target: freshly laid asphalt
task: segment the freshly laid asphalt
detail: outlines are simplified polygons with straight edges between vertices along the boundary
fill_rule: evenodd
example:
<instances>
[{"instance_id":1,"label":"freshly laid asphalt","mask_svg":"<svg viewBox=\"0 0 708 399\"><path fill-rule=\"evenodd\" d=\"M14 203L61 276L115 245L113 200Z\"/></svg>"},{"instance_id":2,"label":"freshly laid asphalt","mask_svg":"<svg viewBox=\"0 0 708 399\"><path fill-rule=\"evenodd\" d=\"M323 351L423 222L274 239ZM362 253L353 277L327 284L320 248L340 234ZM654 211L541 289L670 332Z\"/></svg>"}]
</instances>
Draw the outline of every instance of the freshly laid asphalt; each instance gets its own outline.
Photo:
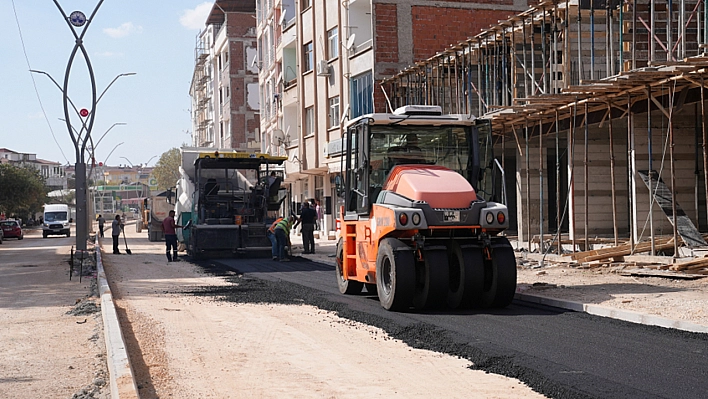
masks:
<instances>
[{"instance_id":1,"label":"freshly laid asphalt","mask_svg":"<svg viewBox=\"0 0 708 399\"><path fill-rule=\"evenodd\" d=\"M296 258L288 263L259 260L223 260L200 263L205 269L218 274L230 270L242 273L242 277L231 277L239 282L238 287L203 288L197 295L211 295L228 301L243 302L304 303L337 312L340 316L381 328L394 338L400 339L415 347L467 358L479 369L519 379L537 391L553 398L703 398L708 390L708 335L644 325L534 304L518 300L506 309L491 311L456 311L401 313L387 312L381 308L375 295L344 296L339 293L334 278L334 267L302 258ZM353 351L342 356L360 356Z\"/></svg>"},{"instance_id":2,"label":"freshly laid asphalt","mask_svg":"<svg viewBox=\"0 0 708 399\"><path fill-rule=\"evenodd\" d=\"M703 398L708 390L708 334L638 324L544 305L517 299L506 309L491 311L450 311L403 313L388 312L381 308L375 295L366 294L345 297L339 293L334 276L333 246L321 246L318 254L298 257L287 263L261 259L226 259L196 262L207 271L238 282L238 286L218 287L203 287L192 294L241 303L304 303L335 312L340 316L381 328L393 338L399 339L414 347L467 358L479 369L519 379L537 391L551 398ZM117 348L118 361L124 366L120 348L125 345L107 331L107 344ZM557 301L554 305L581 310L585 304ZM341 356L367 356L354 348ZM613 316L628 318L626 314L618 310ZM536 302L543 302L545 298L536 298ZM234 278L233 271L240 273Z\"/></svg>"}]
</instances>

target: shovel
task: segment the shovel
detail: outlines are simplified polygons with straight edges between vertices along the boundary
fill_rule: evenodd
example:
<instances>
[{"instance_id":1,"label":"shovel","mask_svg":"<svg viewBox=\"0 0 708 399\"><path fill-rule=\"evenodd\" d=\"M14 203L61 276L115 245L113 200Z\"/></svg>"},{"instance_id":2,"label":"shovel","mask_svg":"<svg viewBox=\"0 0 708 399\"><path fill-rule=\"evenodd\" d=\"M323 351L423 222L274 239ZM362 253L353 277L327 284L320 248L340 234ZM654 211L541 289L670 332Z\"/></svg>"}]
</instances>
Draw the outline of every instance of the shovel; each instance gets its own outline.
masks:
<instances>
[{"instance_id":1,"label":"shovel","mask_svg":"<svg viewBox=\"0 0 708 399\"><path fill-rule=\"evenodd\" d=\"M124 230L122 229L123 236L124 238L125 248L125 252L130 255L132 254L131 250L129 249L127 245L127 241Z\"/></svg>"}]
</instances>

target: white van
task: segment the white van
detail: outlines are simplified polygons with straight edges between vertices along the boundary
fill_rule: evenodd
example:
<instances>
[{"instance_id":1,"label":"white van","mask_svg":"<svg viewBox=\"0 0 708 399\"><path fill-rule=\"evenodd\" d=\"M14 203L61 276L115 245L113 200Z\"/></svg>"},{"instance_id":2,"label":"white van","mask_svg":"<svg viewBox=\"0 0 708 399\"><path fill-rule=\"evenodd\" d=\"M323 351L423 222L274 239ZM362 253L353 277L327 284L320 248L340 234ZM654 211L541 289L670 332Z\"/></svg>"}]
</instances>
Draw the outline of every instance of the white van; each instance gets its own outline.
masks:
<instances>
[{"instance_id":1,"label":"white van","mask_svg":"<svg viewBox=\"0 0 708 399\"><path fill-rule=\"evenodd\" d=\"M50 235L66 235L66 237L70 237L70 217L69 206L65 204L52 204L50 205L44 205L43 224L42 223L43 237L46 238Z\"/></svg>"}]
</instances>

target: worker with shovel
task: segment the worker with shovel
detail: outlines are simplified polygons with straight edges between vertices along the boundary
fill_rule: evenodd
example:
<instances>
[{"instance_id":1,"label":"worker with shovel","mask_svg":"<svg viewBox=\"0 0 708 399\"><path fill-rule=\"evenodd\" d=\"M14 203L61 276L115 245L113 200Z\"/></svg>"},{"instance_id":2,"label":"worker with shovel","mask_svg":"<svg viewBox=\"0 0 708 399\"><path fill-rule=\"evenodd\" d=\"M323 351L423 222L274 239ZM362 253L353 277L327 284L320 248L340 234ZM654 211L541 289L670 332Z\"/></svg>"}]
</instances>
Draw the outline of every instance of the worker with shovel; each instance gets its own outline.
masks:
<instances>
[{"instance_id":1,"label":"worker with shovel","mask_svg":"<svg viewBox=\"0 0 708 399\"><path fill-rule=\"evenodd\" d=\"M112 232L113 250L113 254L120 254L119 247L119 238L123 228L123 224L121 221L121 216L117 214L114 219L112 223Z\"/></svg>"},{"instance_id":2,"label":"worker with shovel","mask_svg":"<svg viewBox=\"0 0 708 399\"><path fill-rule=\"evenodd\" d=\"M166 255L169 262L178 261L177 238L176 232L176 228L181 228L184 226L177 225L174 219L175 215L175 211L170 209L168 216L163 220L162 225L166 243ZM172 246L172 254L171 256L170 249Z\"/></svg>"}]
</instances>

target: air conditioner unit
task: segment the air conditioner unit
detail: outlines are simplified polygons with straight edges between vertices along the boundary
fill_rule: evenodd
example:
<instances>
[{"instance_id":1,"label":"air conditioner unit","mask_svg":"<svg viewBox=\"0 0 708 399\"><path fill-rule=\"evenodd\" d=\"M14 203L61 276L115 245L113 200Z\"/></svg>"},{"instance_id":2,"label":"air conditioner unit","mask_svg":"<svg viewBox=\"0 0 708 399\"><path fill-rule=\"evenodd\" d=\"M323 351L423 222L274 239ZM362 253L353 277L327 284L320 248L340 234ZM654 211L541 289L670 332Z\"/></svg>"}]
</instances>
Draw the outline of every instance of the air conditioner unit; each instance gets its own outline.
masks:
<instances>
[{"instance_id":1,"label":"air conditioner unit","mask_svg":"<svg viewBox=\"0 0 708 399\"><path fill-rule=\"evenodd\" d=\"M317 75L320 76L328 76L330 75L329 66L328 62L326 60L322 60L317 63Z\"/></svg>"}]
</instances>

